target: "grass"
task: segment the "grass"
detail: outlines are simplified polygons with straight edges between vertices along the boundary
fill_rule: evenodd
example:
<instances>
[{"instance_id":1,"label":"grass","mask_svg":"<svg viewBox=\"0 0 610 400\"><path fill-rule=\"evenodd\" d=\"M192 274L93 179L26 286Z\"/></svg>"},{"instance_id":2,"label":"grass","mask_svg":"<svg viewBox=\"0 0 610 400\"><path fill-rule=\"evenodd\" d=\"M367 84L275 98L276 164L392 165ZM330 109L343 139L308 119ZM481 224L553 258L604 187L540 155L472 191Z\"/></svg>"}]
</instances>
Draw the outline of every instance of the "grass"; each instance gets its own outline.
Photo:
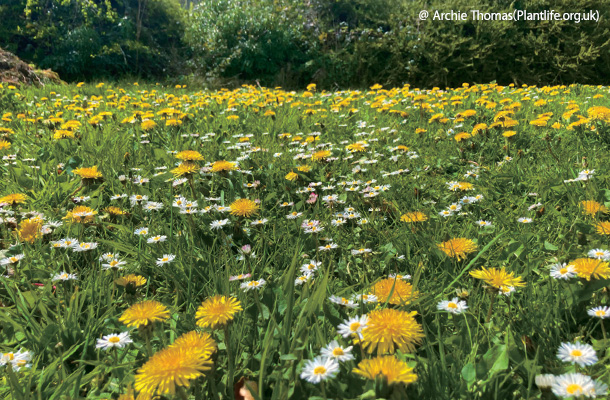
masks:
<instances>
[{"instance_id":1,"label":"grass","mask_svg":"<svg viewBox=\"0 0 610 400\"><path fill-rule=\"evenodd\" d=\"M550 266L586 257L590 249L609 249L608 235L595 228L609 217L604 212L584 213L581 202L589 199L610 207L609 172L606 167L610 140L610 110L601 107L608 102L608 88L577 85L519 88L479 84L445 91L402 88L317 93L313 87L300 93L246 86L232 91L202 92L193 87L96 85L32 88L1 87L0 156L0 197L19 192L28 197L23 203L1 207L0 259L23 254L22 260L5 265L0 287L0 346L2 352L31 351L27 368L3 367L0 394L18 399L131 398L137 373L150 357L171 345L178 336L193 330L209 332L219 346L211 357L213 366L168 397L228 399L245 381L256 399L553 398L549 390L535 386L536 375L580 372L609 384L604 320L586 314L592 307L608 305L609 274L564 280L550 277ZM417 375L417 382L389 384L382 379L368 380L352 372L362 359L376 356L361 351L359 339L339 336L336 328L347 319L387 308L414 312L425 336L415 351L393 354ZM333 340L352 348L354 360L342 362L337 376L315 385L299 377L305 365ZM198 329L194 315L203 301L218 294L237 298L243 308L225 328ZM373 286L391 274L411 275L408 281L419 295L391 302L398 289L395 283L373 303L358 302L354 309L329 300L373 293ZM168 308L169 318L148 328L128 328L118 320L127 308L145 299L158 301ZM469 274L481 268L505 268L526 283L505 296ZM556 358L560 343L591 343L600 361L583 368ZM190 149L204 156L193 173L178 178L171 172L179 162L175 154ZM443 253L437 245L452 238L472 239L477 249L460 259ZM258 201L259 211L250 217L235 216L223 209L240 197ZM96 349L97 340L108 334L129 331L133 342L122 348ZM462 315L436 309L439 302L458 297L469 305ZM64 218L80 204L97 212L87 224ZM67 237L98 245L92 250L79 252L56 245ZM467 196L483 196L446 217L438 214ZM311 259L321 264L306 283L294 284ZM223 160L238 163L239 170L212 172L213 162ZM104 268L101 255L117 253L123 268ZM82 180L78 172L96 165L103 178ZM196 204L187 215L173 205L178 196ZM313 234L300 227L304 220L319 220L323 230ZM146 211L145 201L130 201L136 194L163 205L158 211ZM145 278L145 283L118 285L116 279L133 274ZM408 224L400 216L419 210L427 220ZM244 291L240 284L263 278L266 283L259 289ZM175 254L175 261L157 266L157 259ZM35 221L30 237L24 229L27 217ZM312 153L329 150L320 162L312 159ZM346 215L344 224L332 224L347 206ZM52 279L64 270L77 279ZM210 223L227 219L225 226L213 230ZM450 190L450 182L468 182L466 186ZM155 235L166 236L166 241L147 243ZM146 237L133 234L141 227L149 228ZM239 274L252 274L247 280L229 280ZM319 248L332 242L337 246L328 252ZM477 225L480 220L491 222L491 228ZM250 245L252 254L244 254L243 245ZM336 194L329 204L323 197Z\"/></svg>"}]
</instances>

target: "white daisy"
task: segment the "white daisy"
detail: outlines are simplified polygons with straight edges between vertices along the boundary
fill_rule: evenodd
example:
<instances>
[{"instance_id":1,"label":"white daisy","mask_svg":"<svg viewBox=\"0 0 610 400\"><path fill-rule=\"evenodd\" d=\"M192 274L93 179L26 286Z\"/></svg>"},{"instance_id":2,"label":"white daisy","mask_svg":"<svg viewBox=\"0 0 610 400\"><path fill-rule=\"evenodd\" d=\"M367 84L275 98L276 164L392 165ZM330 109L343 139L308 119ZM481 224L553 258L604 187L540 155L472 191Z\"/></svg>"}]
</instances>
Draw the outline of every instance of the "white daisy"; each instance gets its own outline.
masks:
<instances>
[{"instance_id":1,"label":"white daisy","mask_svg":"<svg viewBox=\"0 0 610 400\"><path fill-rule=\"evenodd\" d=\"M163 257L157 259L156 264L157 266L161 266L169 263L173 261L174 260L176 256L172 254L164 254Z\"/></svg>"},{"instance_id":2,"label":"white daisy","mask_svg":"<svg viewBox=\"0 0 610 400\"><path fill-rule=\"evenodd\" d=\"M337 331L345 338L355 335L359 336L359 338L362 338L362 332L363 328L367 326L368 322L368 315L363 315L359 317L353 317L346 320L338 326Z\"/></svg>"},{"instance_id":3,"label":"white daisy","mask_svg":"<svg viewBox=\"0 0 610 400\"><path fill-rule=\"evenodd\" d=\"M592 346L578 342L574 343L562 343L558 350L557 356L561 361L566 362L577 363L582 367L595 364L598 360L596 353Z\"/></svg>"},{"instance_id":4,"label":"white daisy","mask_svg":"<svg viewBox=\"0 0 610 400\"><path fill-rule=\"evenodd\" d=\"M257 280L245 282L241 284L240 288L246 291L260 289L267 283L264 279L259 279L261 280Z\"/></svg>"},{"instance_id":5,"label":"white daisy","mask_svg":"<svg viewBox=\"0 0 610 400\"><path fill-rule=\"evenodd\" d=\"M351 346L344 348L335 340L334 340L325 347L321 349L321 354L322 356L337 360L339 362L349 361L354 359L354 357L351 353L353 346Z\"/></svg>"},{"instance_id":6,"label":"white daisy","mask_svg":"<svg viewBox=\"0 0 610 400\"><path fill-rule=\"evenodd\" d=\"M610 252L609 250L597 249L593 249L588 252L588 257L594 258L606 261L610 260Z\"/></svg>"},{"instance_id":7,"label":"white daisy","mask_svg":"<svg viewBox=\"0 0 610 400\"><path fill-rule=\"evenodd\" d=\"M62 271L62 272L53 276L52 281L60 281L58 280L64 281L73 280L77 279L77 276L74 274L69 274L65 271Z\"/></svg>"},{"instance_id":8,"label":"white daisy","mask_svg":"<svg viewBox=\"0 0 610 400\"><path fill-rule=\"evenodd\" d=\"M610 307L606 306L600 306L588 310L588 314L593 317L595 317L603 319L610 318Z\"/></svg>"},{"instance_id":9,"label":"white daisy","mask_svg":"<svg viewBox=\"0 0 610 400\"><path fill-rule=\"evenodd\" d=\"M301 379L305 379L309 382L316 384L324 380L335 377L339 370L339 364L335 359L319 356L312 360L308 360L305 364L300 375Z\"/></svg>"},{"instance_id":10,"label":"white daisy","mask_svg":"<svg viewBox=\"0 0 610 400\"><path fill-rule=\"evenodd\" d=\"M574 265L568 265L565 263L558 263L551 266L550 276L556 279L562 279L567 280L576 276L576 273Z\"/></svg>"},{"instance_id":11,"label":"white daisy","mask_svg":"<svg viewBox=\"0 0 610 400\"><path fill-rule=\"evenodd\" d=\"M559 397L567 397L588 396L592 393L595 393L595 385L592 379L588 376L578 373L570 373L558 376L557 376L552 386L552 390L555 395Z\"/></svg>"},{"instance_id":12,"label":"white daisy","mask_svg":"<svg viewBox=\"0 0 610 400\"><path fill-rule=\"evenodd\" d=\"M449 312L453 314L460 314L466 311L467 307L466 302L456 297L450 300L444 300L437 304L437 309L440 310Z\"/></svg>"},{"instance_id":13,"label":"white daisy","mask_svg":"<svg viewBox=\"0 0 610 400\"><path fill-rule=\"evenodd\" d=\"M128 343L133 343L132 339L129 336L129 332L124 332L117 334L104 335L102 339L97 339L96 348L100 348L106 350L114 347L121 348L125 347Z\"/></svg>"}]
</instances>

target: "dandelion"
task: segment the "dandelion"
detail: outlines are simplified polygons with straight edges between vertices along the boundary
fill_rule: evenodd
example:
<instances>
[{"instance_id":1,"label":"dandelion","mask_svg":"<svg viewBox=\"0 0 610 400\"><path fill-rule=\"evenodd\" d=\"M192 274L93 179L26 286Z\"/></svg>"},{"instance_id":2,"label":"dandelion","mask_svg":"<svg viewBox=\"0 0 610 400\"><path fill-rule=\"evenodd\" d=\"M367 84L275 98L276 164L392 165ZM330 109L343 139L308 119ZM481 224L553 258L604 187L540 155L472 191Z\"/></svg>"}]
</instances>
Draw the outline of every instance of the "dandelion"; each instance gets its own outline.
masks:
<instances>
[{"instance_id":1,"label":"dandelion","mask_svg":"<svg viewBox=\"0 0 610 400\"><path fill-rule=\"evenodd\" d=\"M371 353L377 350L377 354L394 353L396 347L403 352L411 352L415 350L415 345L419 344L424 336L422 327L414 318L417 312L408 312L391 309L373 310L368 316L368 322L366 327L362 331L362 344L364 349Z\"/></svg>"},{"instance_id":2,"label":"dandelion","mask_svg":"<svg viewBox=\"0 0 610 400\"><path fill-rule=\"evenodd\" d=\"M610 278L610 263L605 261L594 258L579 258L569 263L569 265L573 266L578 276L587 280L588 282L591 278L600 279L606 279Z\"/></svg>"},{"instance_id":3,"label":"dandelion","mask_svg":"<svg viewBox=\"0 0 610 400\"><path fill-rule=\"evenodd\" d=\"M140 287L145 285L147 281L147 279L139 275L131 274L127 275L119 278L115 280L115 284L119 285L120 286L126 287L131 286L129 287L135 288Z\"/></svg>"},{"instance_id":4,"label":"dandelion","mask_svg":"<svg viewBox=\"0 0 610 400\"><path fill-rule=\"evenodd\" d=\"M0 197L0 204L5 203L9 205L13 205L25 203L26 199L27 201L27 196L24 195L19 193L12 193L14 194L9 194L2 197Z\"/></svg>"},{"instance_id":5,"label":"dandelion","mask_svg":"<svg viewBox=\"0 0 610 400\"><path fill-rule=\"evenodd\" d=\"M575 344L567 343L562 343L558 351L557 356L561 361L566 362L576 363L582 367L589 366L595 364L598 360L596 353L592 346L576 342Z\"/></svg>"},{"instance_id":6,"label":"dandelion","mask_svg":"<svg viewBox=\"0 0 610 400\"><path fill-rule=\"evenodd\" d=\"M75 169L71 172L74 174L80 176L84 183L85 182L100 179L103 177L101 172L98 171L97 166L92 166L94 167L86 168L81 168Z\"/></svg>"},{"instance_id":7,"label":"dandelion","mask_svg":"<svg viewBox=\"0 0 610 400\"><path fill-rule=\"evenodd\" d=\"M598 234L603 235L610 235L610 221L600 221L595 225L596 231Z\"/></svg>"},{"instance_id":8,"label":"dandelion","mask_svg":"<svg viewBox=\"0 0 610 400\"><path fill-rule=\"evenodd\" d=\"M376 380L377 377L381 377L390 385L397 383L411 384L417 380L417 375L413 372L413 368L409 367L405 362L399 360L393 356L379 356L374 358L362 360L353 371L355 373L365 378L372 380Z\"/></svg>"},{"instance_id":9,"label":"dandelion","mask_svg":"<svg viewBox=\"0 0 610 400\"><path fill-rule=\"evenodd\" d=\"M371 293L375 295L379 302L397 305L405 305L416 299L420 293L414 291L412 285L406 282L402 279L394 278L387 278L389 279L384 279L376 283L371 289Z\"/></svg>"},{"instance_id":10,"label":"dandelion","mask_svg":"<svg viewBox=\"0 0 610 400\"><path fill-rule=\"evenodd\" d=\"M466 302L456 297L450 300L444 300L437 304L437 309L442 311L446 311L455 314L460 314L466 311L467 307Z\"/></svg>"},{"instance_id":11,"label":"dandelion","mask_svg":"<svg viewBox=\"0 0 610 400\"><path fill-rule=\"evenodd\" d=\"M201 304L196 313L197 326L205 328L208 327L215 329L226 326L228 322L233 320L236 313L242 310L241 303L236 298L218 295L206 300Z\"/></svg>"},{"instance_id":12,"label":"dandelion","mask_svg":"<svg viewBox=\"0 0 610 400\"><path fill-rule=\"evenodd\" d=\"M107 350L111 348L122 348L129 344L133 342L129 335L129 332L122 332L122 333L103 336L102 339L97 339L96 349L100 349Z\"/></svg>"},{"instance_id":13,"label":"dandelion","mask_svg":"<svg viewBox=\"0 0 610 400\"><path fill-rule=\"evenodd\" d=\"M400 219L401 221L410 223L423 222L427 220L429 220L428 219L427 215L422 212L417 211L415 212L410 212L402 215Z\"/></svg>"},{"instance_id":14,"label":"dandelion","mask_svg":"<svg viewBox=\"0 0 610 400\"><path fill-rule=\"evenodd\" d=\"M448 256L453 258L457 258L458 261L465 258L467 254L471 253L476 251L478 247L472 240L464 238L455 238L437 245L438 248Z\"/></svg>"},{"instance_id":15,"label":"dandelion","mask_svg":"<svg viewBox=\"0 0 610 400\"><path fill-rule=\"evenodd\" d=\"M502 269L492 268L487 269L483 267L479 270L470 272L470 275L477 279L481 279L488 285L500 290L504 287L520 287L525 285L521 277L515 277L513 272L506 272L504 266Z\"/></svg>"},{"instance_id":16,"label":"dandelion","mask_svg":"<svg viewBox=\"0 0 610 400\"><path fill-rule=\"evenodd\" d=\"M257 213L259 208L258 204L251 200L247 199L237 199L229 206L231 211L229 212L233 215L243 217L249 217Z\"/></svg>"},{"instance_id":17,"label":"dandelion","mask_svg":"<svg viewBox=\"0 0 610 400\"><path fill-rule=\"evenodd\" d=\"M595 217L597 213L601 213L608 214L610 210L602 204L596 201L589 200L579 202L582 208L584 213L590 216Z\"/></svg>"},{"instance_id":18,"label":"dandelion","mask_svg":"<svg viewBox=\"0 0 610 400\"><path fill-rule=\"evenodd\" d=\"M123 323L128 327L134 327L141 328L153 323L166 321L170 316L169 311L166 306L165 306L159 302L152 300L147 300L137 303L126 309L118 320Z\"/></svg>"},{"instance_id":19,"label":"dandelion","mask_svg":"<svg viewBox=\"0 0 610 400\"><path fill-rule=\"evenodd\" d=\"M328 379L331 379L335 377L339 370L339 364L335 359L327 357L318 356L312 360L308 360L305 364L300 375L301 379L306 380L311 383L317 384Z\"/></svg>"}]
</instances>

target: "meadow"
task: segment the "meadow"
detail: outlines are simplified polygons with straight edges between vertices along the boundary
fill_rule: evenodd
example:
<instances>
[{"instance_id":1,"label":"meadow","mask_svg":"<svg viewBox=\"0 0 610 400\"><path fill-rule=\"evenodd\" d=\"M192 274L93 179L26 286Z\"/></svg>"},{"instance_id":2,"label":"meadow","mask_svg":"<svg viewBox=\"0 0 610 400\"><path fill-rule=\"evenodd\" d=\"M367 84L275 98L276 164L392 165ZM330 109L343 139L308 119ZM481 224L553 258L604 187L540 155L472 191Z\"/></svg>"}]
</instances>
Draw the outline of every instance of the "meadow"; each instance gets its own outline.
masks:
<instances>
[{"instance_id":1,"label":"meadow","mask_svg":"<svg viewBox=\"0 0 610 400\"><path fill-rule=\"evenodd\" d=\"M322 91L312 84L298 92L252 86L215 91L179 86L98 83L33 88L0 85L0 355L0 397L19 399L513 399L604 398L610 381L609 346L605 325L610 317L610 152L610 90L603 86L533 86L467 85L453 89L385 88L379 84L363 90Z\"/></svg>"}]
</instances>

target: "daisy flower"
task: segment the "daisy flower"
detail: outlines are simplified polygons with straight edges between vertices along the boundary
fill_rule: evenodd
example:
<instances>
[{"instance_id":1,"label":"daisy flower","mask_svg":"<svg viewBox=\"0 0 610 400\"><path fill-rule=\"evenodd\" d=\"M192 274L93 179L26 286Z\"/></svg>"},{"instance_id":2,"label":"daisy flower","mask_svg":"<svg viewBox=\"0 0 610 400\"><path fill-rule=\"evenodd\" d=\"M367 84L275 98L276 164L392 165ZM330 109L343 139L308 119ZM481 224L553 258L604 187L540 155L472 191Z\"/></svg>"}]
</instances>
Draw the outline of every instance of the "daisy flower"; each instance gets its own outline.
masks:
<instances>
[{"instance_id":1,"label":"daisy flower","mask_svg":"<svg viewBox=\"0 0 610 400\"><path fill-rule=\"evenodd\" d=\"M582 367L595 364L598 360L596 353L592 346L576 342L575 344L569 343L562 343L558 350L557 356L561 361L566 362L577 363Z\"/></svg>"},{"instance_id":2,"label":"daisy flower","mask_svg":"<svg viewBox=\"0 0 610 400\"><path fill-rule=\"evenodd\" d=\"M124 332L117 334L104 335L102 339L97 339L96 348L101 349L107 350L114 347L121 348L125 347L128 343L133 343L132 339L129 336L129 332Z\"/></svg>"},{"instance_id":3,"label":"daisy flower","mask_svg":"<svg viewBox=\"0 0 610 400\"><path fill-rule=\"evenodd\" d=\"M212 229L219 229L228 224L229 223L229 219L224 219L222 220L216 220L211 222L210 227Z\"/></svg>"},{"instance_id":4,"label":"daisy flower","mask_svg":"<svg viewBox=\"0 0 610 400\"><path fill-rule=\"evenodd\" d=\"M483 220L479 220L475 222L480 227L491 227L493 226L491 222Z\"/></svg>"},{"instance_id":5,"label":"daisy flower","mask_svg":"<svg viewBox=\"0 0 610 400\"><path fill-rule=\"evenodd\" d=\"M520 217L522 218L518 218L517 221L521 223L529 223L533 222L533 219L526 217Z\"/></svg>"},{"instance_id":6,"label":"daisy flower","mask_svg":"<svg viewBox=\"0 0 610 400\"><path fill-rule=\"evenodd\" d=\"M597 317L602 319L609 318L610 318L610 307L606 306L600 306L588 310L588 314L593 317Z\"/></svg>"},{"instance_id":7,"label":"daisy flower","mask_svg":"<svg viewBox=\"0 0 610 400\"><path fill-rule=\"evenodd\" d=\"M609 250L597 249L593 249L588 252L587 256L591 258L594 258L606 261L610 261L610 252Z\"/></svg>"},{"instance_id":8,"label":"daisy flower","mask_svg":"<svg viewBox=\"0 0 610 400\"><path fill-rule=\"evenodd\" d=\"M166 241L167 237L167 236L162 235L158 235L147 239L147 243L157 243Z\"/></svg>"},{"instance_id":9,"label":"daisy flower","mask_svg":"<svg viewBox=\"0 0 610 400\"><path fill-rule=\"evenodd\" d=\"M339 343L335 340L334 340L325 347L321 349L321 355L329 358L334 359L339 362L349 361L354 359L354 357L351 353L353 346L350 346L345 348L339 345Z\"/></svg>"},{"instance_id":10,"label":"daisy flower","mask_svg":"<svg viewBox=\"0 0 610 400\"><path fill-rule=\"evenodd\" d=\"M466 311L467 307L466 302L456 297L450 300L444 300L437 304L437 309L442 311L446 311L455 314L460 314Z\"/></svg>"},{"instance_id":11,"label":"daisy flower","mask_svg":"<svg viewBox=\"0 0 610 400\"><path fill-rule=\"evenodd\" d=\"M346 320L338 326L337 330L339 334L346 338L356 334L361 340L362 336L362 330L367 326L368 322L368 315L363 315L358 317L352 317Z\"/></svg>"},{"instance_id":12,"label":"daisy flower","mask_svg":"<svg viewBox=\"0 0 610 400\"><path fill-rule=\"evenodd\" d=\"M157 266L161 266L171 262L175 259L176 256L172 254L164 254L163 257L157 259L156 264Z\"/></svg>"},{"instance_id":13,"label":"daisy flower","mask_svg":"<svg viewBox=\"0 0 610 400\"><path fill-rule=\"evenodd\" d=\"M240 288L246 291L260 289L267 283L264 279L259 279L261 280L257 280L245 282L240 285Z\"/></svg>"},{"instance_id":14,"label":"daisy flower","mask_svg":"<svg viewBox=\"0 0 610 400\"><path fill-rule=\"evenodd\" d=\"M84 242L73 245L72 248L73 252L82 252L95 249L98 245L98 243L92 242Z\"/></svg>"},{"instance_id":15,"label":"daisy flower","mask_svg":"<svg viewBox=\"0 0 610 400\"><path fill-rule=\"evenodd\" d=\"M62 271L62 272L53 276L52 281L65 281L78 279L76 278L78 277L74 274L69 274L65 271Z\"/></svg>"},{"instance_id":16,"label":"daisy flower","mask_svg":"<svg viewBox=\"0 0 610 400\"><path fill-rule=\"evenodd\" d=\"M312 280L311 279L313 275L312 273L306 273L301 276L300 276L295 279L295 285L301 285L310 280Z\"/></svg>"},{"instance_id":17,"label":"daisy flower","mask_svg":"<svg viewBox=\"0 0 610 400\"><path fill-rule=\"evenodd\" d=\"M556 376L551 388L553 392L556 396L565 398L570 397L588 396L591 394L595 394L596 391L595 384L590 377L579 373L570 373L558 376Z\"/></svg>"},{"instance_id":18,"label":"daisy flower","mask_svg":"<svg viewBox=\"0 0 610 400\"><path fill-rule=\"evenodd\" d=\"M568 265L565 263L558 263L551 266L550 276L556 279L562 279L567 280L576 276L576 271L574 265Z\"/></svg>"},{"instance_id":19,"label":"daisy flower","mask_svg":"<svg viewBox=\"0 0 610 400\"><path fill-rule=\"evenodd\" d=\"M358 307L358 304L353 302L353 301L348 299L333 295L329 297L329 300L335 304L341 305L346 307L349 308L354 308Z\"/></svg>"},{"instance_id":20,"label":"daisy flower","mask_svg":"<svg viewBox=\"0 0 610 400\"><path fill-rule=\"evenodd\" d=\"M339 363L335 359L327 357L318 356L312 360L308 360L305 364L300 375L301 379L306 380L311 383L317 384L327 379L335 377L339 370Z\"/></svg>"},{"instance_id":21,"label":"daisy flower","mask_svg":"<svg viewBox=\"0 0 610 400\"><path fill-rule=\"evenodd\" d=\"M145 236L149 234L149 232L148 228L144 227L143 228L139 228L134 231L134 234L140 236Z\"/></svg>"}]
</instances>

